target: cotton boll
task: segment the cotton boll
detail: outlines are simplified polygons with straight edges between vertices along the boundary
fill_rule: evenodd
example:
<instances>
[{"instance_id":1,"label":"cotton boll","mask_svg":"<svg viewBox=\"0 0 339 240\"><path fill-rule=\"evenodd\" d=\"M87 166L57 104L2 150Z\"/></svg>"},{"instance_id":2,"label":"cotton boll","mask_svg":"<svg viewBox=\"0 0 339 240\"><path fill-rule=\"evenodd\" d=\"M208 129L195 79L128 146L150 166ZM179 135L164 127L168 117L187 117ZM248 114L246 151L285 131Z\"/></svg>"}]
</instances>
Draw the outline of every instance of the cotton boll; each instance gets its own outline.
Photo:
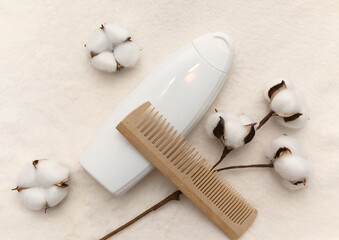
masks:
<instances>
[{"instance_id":1,"label":"cotton boll","mask_svg":"<svg viewBox=\"0 0 339 240\"><path fill-rule=\"evenodd\" d=\"M296 154L286 154L281 157L275 160L274 163L274 168L277 173L283 178L293 182L296 181L302 181L304 178L307 179L310 173L310 167L306 160L302 157Z\"/></svg>"},{"instance_id":2,"label":"cotton boll","mask_svg":"<svg viewBox=\"0 0 339 240\"><path fill-rule=\"evenodd\" d=\"M38 210L42 209L45 205L46 204L45 195L45 190L44 188L36 187L32 187L34 188L25 189L21 190L19 195L21 200L25 206L33 210Z\"/></svg>"},{"instance_id":3,"label":"cotton boll","mask_svg":"<svg viewBox=\"0 0 339 240\"><path fill-rule=\"evenodd\" d=\"M312 169L309 165L307 166L305 165L304 167L308 170L304 171L304 174L299 174L301 178L300 178L297 180L291 180L287 178L283 178L282 181L282 185L286 187L287 189L292 190L297 190L305 187L309 185L312 180L312 176L313 174ZM292 168L295 168L295 166L289 166ZM292 173L293 172L295 172L295 169L293 169ZM293 156L293 155L294 154L290 155ZM297 179L296 177L295 179ZM286 172L286 169L285 170Z\"/></svg>"},{"instance_id":4,"label":"cotton boll","mask_svg":"<svg viewBox=\"0 0 339 240\"><path fill-rule=\"evenodd\" d=\"M109 24L104 24L102 28L110 42L115 46L125 41L130 37L130 33L128 31L121 27L117 25L112 23L107 23Z\"/></svg>"},{"instance_id":5,"label":"cotton boll","mask_svg":"<svg viewBox=\"0 0 339 240\"><path fill-rule=\"evenodd\" d=\"M58 162L53 160L46 160L44 161L40 161L37 166L37 175L40 186L45 187L47 187L61 182L69 178L69 169L63 166Z\"/></svg>"},{"instance_id":6,"label":"cotton boll","mask_svg":"<svg viewBox=\"0 0 339 240\"><path fill-rule=\"evenodd\" d=\"M272 100L270 108L278 115L278 121L283 125L287 127L294 128L300 128L304 126L308 120L308 116L303 97L298 91L294 89L293 90L285 89L280 91L276 94Z\"/></svg>"},{"instance_id":7,"label":"cotton boll","mask_svg":"<svg viewBox=\"0 0 339 240\"><path fill-rule=\"evenodd\" d=\"M115 58L119 64L120 64L124 67L130 67L135 65L138 60L140 55L140 51L138 46L133 42L129 41L117 45L114 49L114 54Z\"/></svg>"},{"instance_id":8,"label":"cotton boll","mask_svg":"<svg viewBox=\"0 0 339 240\"><path fill-rule=\"evenodd\" d=\"M93 66L98 69L103 71L110 72L114 72L123 68L134 66L138 60L140 55L140 50L136 44L132 41L130 35L128 31L115 24L109 23L101 26L94 34L90 42L85 45L91 55L91 61Z\"/></svg>"},{"instance_id":9,"label":"cotton boll","mask_svg":"<svg viewBox=\"0 0 339 240\"><path fill-rule=\"evenodd\" d=\"M96 68L103 71L110 72L115 72L117 69L117 65L116 61L112 52L106 51L95 56L91 59L92 65Z\"/></svg>"},{"instance_id":10,"label":"cotton boll","mask_svg":"<svg viewBox=\"0 0 339 240\"><path fill-rule=\"evenodd\" d=\"M271 102L270 107L275 113L281 116L294 114L299 112L303 107L302 103L299 101L299 97L294 90L286 89L282 89L284 90L279 91L274 97Z\"/></svg>"},{"instance_id":11,"label":"cotton boll","mask_svg":"<svg viewBox=\"0 0 339 240\"><path fill-rule=\"evenodd\" d=\"M242 114L243 115L236 115L231 113L227 113L226 115L225 113L226 118L225 131L226 145L233 148L237 148L251 141L255 135L255 130L253 126L256 124L246 115Z\"/></svg>"},{"instance_id":12,"label":"cotton boll","mask_svg":"<svg viewBox=\"0 0 339 240\"><path fill-rule=\"evenodd\" d=\"M303 115L301 115L296 119L292 121L285 121L284 118L277 118L278 122L284 126L291 128L300 128L305 126L308 120L308 113L306 109L304 109L299 112Z\"/></svg>"},{"instance_id":13,"label":"cotton boll","mask_svg":"<svg viewBox=\"0 0 339 240\"><path fill-rule=\"evenodd\" d=\"M229 120L225 122L225 132L226 146L234 148L237 148L243 145L244 145L244 140L248 132L247 131L245 127L241 124L239 120L237 121L233 120Z\"/></svg>"},{"instance_id":14,"label":"cotton boll","mask_svg":"<svg viewBox=\"0 0 339 240\"><path fill-rule=\"evenodd\" d=\"M290 190L297 190L302 188L306 186L305 185L301 183L297 184L293 184L293 183L285 179L282 179L281 182L283 186ZM308 184L308 179L307 181L307 186Z\"/></svg>"},{"instance_id":15,"label":"cotton boll","mask_svg":"<svg viewBox=\"0 0 339 240\"><path fill-rule=\"evenodd\" d=\"M33 187L37 185L37 177L36 170L32 163L27 163L24 167L19 176L18 182L18 186L19 186L22 188L26 188Z\"/></svg>"},{"instance_id":16,"label":"cotton boll","mask_svg":"<svg viewBox=\"0 0 339 240\"><path fill-rule=\"evenodd\" d=\"M24 204L24 205L33 210L39 210L44 207L46 213L46 209L54 206L64 199L67 194L67 189L68 185L67 183L69 176L69 170L65 167L60 164L57 161L44 159L42 160L35 160L31 163L26 165L20 175L17 187L11 190L18 190L19 197Z\"/></svg>"},{"instance_id":17,"label":"cotton boll","mask_svg":"<svg viewBox=\"0 0 339 240\"><path fill-rule=\"evenodd\" d=\"M295 89L291 83L287 80L276 79L272 81L266 86L265 91L265 99L270 103L270 107L271 111L264 117L257 128L257 130L261 128L271 117L277 118L279 122L288 127L295 128L299 128L305 125L308 119L305 108L306 109L302 95Z\"/></svg>"},{"instance_id":18,"label":"cotton boll","mask_svg":"<svg viewBox=\"0 0 339 240\"><path fill-rule=\"evenodd\" d=\"M243 114L239 116L239 120L242 125L248 125L253 123L253 122L250 118L250 117L244 114Z\"/></svg>"},{"instance_id":19,"label":"cotton boll","mask_svg":"<svg viewBox=\"0 0 339 240\"><path fill-rule=\"evenodd\" d=\"M296 154L306 157L305 151L304 151L302 146L293 138L289 136L281 136L272 141L272 143L268 146L266 147L265 152L266 156L270 159L272 160L276 154L276 153L279 149L284 147L288 148L291 152L292 154Z\"/></svg>"},{"instance_id":20,"label":"cotton boll","mask_svg":"<svg viewBox=\"0 0 339 240\"><path fill-rule=\"evenodd\" d=\"M97 29L99 30L96 30L90 41L86 45L86 47L90 53L92 52L96 53L100 53L107 50L112 50L111 44L110 43L105 33L102 29Z\"/></svg>"},{"instance_id":21,"label":"cotton boll","mask_svg":"<svg viewBox=\"0 0 339 240\"><path fill-rule=\"evenodd\" d=\"M59 203L66 197L68 190L67 188L61 188L56 186L52 186L46 190L46 201L49 207L53 207L57 205Z\"/></svg>"},{"instance_id":22,"label":"cotton boll","mask_svg":"<svg viewBox=\"0 0 339 240\"><path fill-rule=\"evenodd\" d=\"M205 124L205 129L207 133L207 135L211 138L216 138L216 137L213 133L213 131L216 127L218 123L220 120L221 114L218 112L216 112L212 114L207 118L206 126Z\"/></svg>"},{"instance_id":23,"label":"cotton boll","mask_svg":"<svg viewBox=\"0 0 339 240\"><path fill-rule=\"evenodd\" d=\"M239 147L251 141L255 134L254 125L249 117L245 115L241 115L239 116L233 113L222 111L224 112L217 112L209 116L206 123L205 128L209 137L214 138L220 139L226 148L230 149L234 149Z\"/></svg>"},{"instance_id":24,"label":"cotton boll","mask_svg":"<svg viewBox=\"0 0 339 240\"><path fill-rule=\"evenodd\" d=\"M270 102L270 99L268 94L271 88L277 85L278 84L280 84L283 80L287 88L292 89L294 89L293 83L288 80L284 78L279 78L277 79L276 79L269 81L266 85L264 89L264 96L267 101Z\"/></svg>"}]
</instances>

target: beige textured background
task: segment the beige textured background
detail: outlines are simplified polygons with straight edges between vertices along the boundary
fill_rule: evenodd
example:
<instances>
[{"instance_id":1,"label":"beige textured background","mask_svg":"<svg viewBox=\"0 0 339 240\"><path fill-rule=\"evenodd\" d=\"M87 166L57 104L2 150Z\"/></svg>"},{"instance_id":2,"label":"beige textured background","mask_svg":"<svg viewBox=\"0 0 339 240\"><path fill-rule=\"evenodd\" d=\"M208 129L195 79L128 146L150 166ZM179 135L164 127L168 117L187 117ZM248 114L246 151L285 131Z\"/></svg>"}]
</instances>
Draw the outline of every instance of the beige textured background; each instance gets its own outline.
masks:
<instances>
[{"instance_id":1,"label":"beige textured background","mask_svg":"<svg viewBox=\"0 0 339 240\"><path fill-rule=\"evenodd\" d=\"M259 120L268 111L261 92L266 81L282 76L291 79L304 94L310 110L310 121L306 127L298 131L290 131L271 121L259 132L253 142L241 150L232 153L223 165L265 162L263 149L273 138L286 133L299 139L308 151L309 159L315 170L313 185L303 191L293 192L284 189L280 184L278 177L269 169L235 171L224 173L233 184L259 211L257 219L241 239L339 239L339 163L339 106L338 102L339 80L339 1L226 1L135 1L12 1L0 0L0 162L0 239L97 239L133 217L174 190L174 186L155 170L120 199L112 196L83 171L78 162L79 157L106 118L127 93L162 60L179 47L194 38L209 32L221 31L230 35L234 41L235 57L227 82L213 106L251 115L253 119ZM184 196L180 202L173 202L117 235L115 239L226 239L225 235L218 229ZM10 191L23 164L37 158L54 158L71 168L71 188L67 199L59 206L45 213L30 211L20 204L16 193ZM113 74L105 74L94 69L90 64L88 55L83 46L97 27L103 22L115 22L128 29L142 49L140 62L135 68ZM217 142L207 139L204 130L205 117L188 137L210 161L216 161L221 150Z\"/></svg>"}]
</instances>

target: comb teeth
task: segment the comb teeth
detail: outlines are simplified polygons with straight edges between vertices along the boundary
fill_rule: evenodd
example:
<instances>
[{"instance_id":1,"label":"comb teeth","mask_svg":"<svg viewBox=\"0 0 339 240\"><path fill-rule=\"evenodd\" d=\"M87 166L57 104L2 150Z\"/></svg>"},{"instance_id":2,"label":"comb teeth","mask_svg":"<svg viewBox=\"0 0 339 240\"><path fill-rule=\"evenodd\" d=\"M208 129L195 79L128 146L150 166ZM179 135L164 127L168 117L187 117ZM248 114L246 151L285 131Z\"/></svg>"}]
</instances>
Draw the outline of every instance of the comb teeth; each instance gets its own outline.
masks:
<instances>
[{"instance_id":1,"label":"comb teeth","mask_svg":"<svg viewBox=\"0 0 339 240\"><path fill-rule=\"evenodd\" d=\"M202 155L178 133L154 107L150 107L151 103L145 103L130 114L116 127L131 143L169 179L214 222L232 239L237 239L245 231L255 218L257 212L219 173L215 171Z\"/></svg>"},{"instance_id":2,"label":"comb teeth","mask_svg":"<svg viewBox=\"0 0 339 240\"><path fill-rule=\"evenodd\" d=\"M186 174L187 175L195 168L200 161L200 160L202 157L202 155L198 155L200 156L197 158L188 165L187 164L186 170L185 168L182 172Z\"/></svg>"},{"instance_id":3,"label":"comb teeth","mask_svg":"<svg viewBox=\"0 0 339 240\"><path fill-rule=\"evenodd\" d=\"M152 108L148 111L143 114L145 115L141 116L141 117L137 122L138 124L137 126L138 130L141 126L145 125L144 124L147 120L150 115L154 110L155 109L154 107Z\"/></svg>"},{"instance_id":4,"label":"comb teeth","mask_svg":"<svg viewBox=\"0 0 339 240\"><path fill-rule=\"evenodd\" d=\"M179 168L181 168L181 172L184 173L187 169L190 166L195 162L201 158L201 154L198 158L196 158L198 154L198 152L195 152L195 153L191 155L189 159Z\"/></svg>"},{"instance_id":5,"label":"comb teeth","mask_svg":"<svg viewBox=\"0 0 339 240\"><path fill-rule=\"evenodd\" d=\"M152 131L153 130L156 128L157 124L159 124L159 123L163 116L161 115L159 116L149 125L148 129L145 133L144 136L148 136Z\"/></svg>"},{"instance_id":6,"label":"comb teeth","mask_svg":"<svg viewBox=\"0 0 339 240\"><path fill-rule=\"evenodd\" d=\"M171 141L160 151L163 151L163 154L166 155L168 151L172 149L174 147L175 147L176 144L180 144L180 143L184 138L180 136L182 135L178 134L176 136L171 139Z\"/></svg>"},{"instance_id":7,"label":"comb teeth","mask_svg":"<svg viewBox=\"0 0 339 240\"><path fill-rule=\"evenodd\" d=\"M161 119L160 123L157 125L152 129L147 130L146 134L143 136L148 136L148 140L152 140L162 129L164 126L166 119Z\"/></svg>"}]
</instances>

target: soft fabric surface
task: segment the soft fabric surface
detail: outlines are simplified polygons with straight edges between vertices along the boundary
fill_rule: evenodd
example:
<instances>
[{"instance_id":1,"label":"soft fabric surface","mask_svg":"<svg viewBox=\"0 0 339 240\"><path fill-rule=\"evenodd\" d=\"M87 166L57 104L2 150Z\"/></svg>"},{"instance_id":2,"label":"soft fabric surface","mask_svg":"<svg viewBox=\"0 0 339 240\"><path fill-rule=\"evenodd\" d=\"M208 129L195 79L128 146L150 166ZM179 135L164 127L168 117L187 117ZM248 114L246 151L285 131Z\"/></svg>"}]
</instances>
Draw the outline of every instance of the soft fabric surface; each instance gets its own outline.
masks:
<instances>
[{"instance_id":1,"label":"soft fabric surface","mask_svg":"<svg viewBox=\"0 0 339 240\"><path fill-rule=\"evenodd\" d=\"M1 1L0 3L1 54L0 65L0 148L1 167L0 172L0 227L1 239L97 239L125 222L174 191L175 187L156 170L150 174L122 197L114 197L89 176L79 165L78 158L110 113L137 83L161 61L180 46L205 33L220 31L229 34L234 41L235 56L227 82L209 112L213 112L214 107L248 115L258 121L267 113L268 107L263 96L263 89L267 81L281 76L290 79L304 95L310 112L310 119L306 127L297 131L284 128L273 120L264 126L250 144L230 154L223 166L238 164L266 162L264 148L276 137L285 133L298 139L304 146L315 171L312 185L300 191L292 192L283 187L278 176L271 169L234 170L224 173L228 180L258 209L259 213L254 223L241 239L339 239L338 219L339 183L338 169L339 113L338 95L339 87L339 25L339 5L337 1L207 1L42 1ZM226 239L225 235L186 198L182 197L181 202L172 202L117 235L114 239ZM17 176L24 164L38 158L46 158L59 160L71 169L70 191L63 203L46 214L26 209L20 202L17 193L9 190L16 185ZM91 66L89 55L83 46L97 27L106 22L116 22L130 31L134 40L142 49L140 61L135 68L112 74L102 73ZM208 138L204 130L207 114L191 133L188 139L212 162L216 162L222 150L218 142Z\"/></svg>"}]
</instances>

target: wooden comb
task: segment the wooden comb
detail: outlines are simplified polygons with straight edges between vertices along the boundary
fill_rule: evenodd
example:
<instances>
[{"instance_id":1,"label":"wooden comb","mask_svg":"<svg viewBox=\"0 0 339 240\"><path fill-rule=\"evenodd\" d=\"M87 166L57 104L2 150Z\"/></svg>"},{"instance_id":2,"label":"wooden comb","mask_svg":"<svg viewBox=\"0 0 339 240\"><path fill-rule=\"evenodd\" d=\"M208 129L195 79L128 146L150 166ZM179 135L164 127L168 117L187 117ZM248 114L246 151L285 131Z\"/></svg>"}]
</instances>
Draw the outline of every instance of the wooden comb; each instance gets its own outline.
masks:
<instances>
[{"instance_id":1,"label":"wooden comb","mask_svg":"<svg viewBox=\"0 0 339 240\"><path fill-rule=\"evenodd\" d=\"M119 132L164 175L179 189L226 234L232 239L238 239L253 222L257 214L257 210L250 205L217 171L213 170L210 164L199 154L197 150L182 137L181 137L170 123L152 107L150 102L146 102L133 111L123 120L116 127Z\"/></svg>"}]
</instances>

